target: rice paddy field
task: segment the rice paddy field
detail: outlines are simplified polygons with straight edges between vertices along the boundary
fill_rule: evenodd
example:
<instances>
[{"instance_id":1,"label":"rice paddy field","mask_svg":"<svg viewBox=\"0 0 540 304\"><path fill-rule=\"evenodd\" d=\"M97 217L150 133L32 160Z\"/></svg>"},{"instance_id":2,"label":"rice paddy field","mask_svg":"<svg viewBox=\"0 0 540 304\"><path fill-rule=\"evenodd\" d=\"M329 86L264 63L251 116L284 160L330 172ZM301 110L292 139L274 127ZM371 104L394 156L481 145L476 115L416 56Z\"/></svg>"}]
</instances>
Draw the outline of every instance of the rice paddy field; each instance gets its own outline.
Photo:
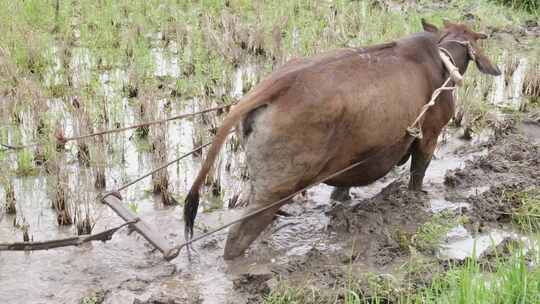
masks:
<instances>
[{"instance_id":1,"label":"rice paddy field","mask_svg":"<svg viewBox=\"0 0 540 304\"><path fill-rule=\"evenodd\" d=\"M36 242L96 233L123 224L123 220L99 200L100 194L117 188L211 141L229 108L273 70L289 60L343 47L360 47L391 41L422 30L421 17L441 26L443 19L466 23L490 37L481 45L488 57L501 68L501 77L484 76L472 64L465 75L465 85L457 91L458 106L453 119L444 131L425 179L426 194L407 192L408 166L398 167L372 185L351 190L351 198L343 203L330 199L330 186L320 185L295 198L245 255L231 262L222 259L226 230L194 244L195 256L189 258L184 252L168 263L141 235L120 229L111 240L43 251L0 251L0 303L273 303L540 303L540 5L537 0L523 1L485 0L473 1L393 0L345 1L151 0L147 1L107 0L0 0L0 171L0 243ZM120 192L125 205L172 245L184 241L182 204L206 154L202 149ZM235 219L242 213L242 189L249 179L242 147L236 134L231 134L203 191L196 234L200 234ZM224 106L220 110L148 126L143 123ZM129 130L88 137L83 135L139 125Z\"/></svg>"}]
</instances>

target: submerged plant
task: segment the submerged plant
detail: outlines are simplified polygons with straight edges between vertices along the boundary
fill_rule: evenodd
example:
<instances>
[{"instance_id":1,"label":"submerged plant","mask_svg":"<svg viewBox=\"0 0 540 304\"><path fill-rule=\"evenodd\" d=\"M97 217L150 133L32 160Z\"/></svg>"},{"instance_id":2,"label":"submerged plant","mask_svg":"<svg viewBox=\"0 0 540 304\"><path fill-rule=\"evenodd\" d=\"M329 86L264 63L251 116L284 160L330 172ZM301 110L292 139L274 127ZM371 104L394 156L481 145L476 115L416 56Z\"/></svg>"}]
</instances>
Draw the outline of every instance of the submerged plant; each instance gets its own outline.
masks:
<instances>
[{"instance_id":1,"label":"submerged plant","mask_svg":"<svg viewBox=\"0 0 540 304\"><path fill-rule=\"evenodd\" d=\"M78 151L77 152L77 158L81 164L82 164L87 167L90 165L90 153L89 148L87 144L84 140L81 140L77 142Z\"/></svg>"},{"instance_id":2,"label":"submerged plant","mask_svg":"<svg viewBox=\"0 0 540 304\"><path fill-rule=\"evenodd\" d=\"M93 150L94 152L92 157L94 161L93 169L95 181L94 180L94 185L96 189L104 189L106 186L106 174L105 176L106 168L106 163L105 152L102 147L96 146Z\"/></svg>"},{"instance_id":3,"label":"submerged plant","mask_svg":"<svg viewBox=\"0 0 540 304\"><path fill-rule=\"evenodd\" d=\"M91 218L88 209L84 211L84 215L82 215L80 209L76 214L75 220L76 224L77 234L80 235L91 234L92 232L94 222Z\"/></svg>"},{"instance_id":4,"label":"submerged plant","mask_svg":"<svg viewBox=\"0 0 540 304\"><path fill-rule=\"evenodd\" d=\"M151 130L152 151L152 155L153 163L155 167L161 166L167 162L168 149L167 140L167 124L159 124L153 126ZM155 194L164 193L168 191L169 183L169 175L166 167L165 169L160 170L152 175L153 193ZM162 196L164 204L168 204L168 202L168 195ZM161 110L157 118L161 119L164 118Z\"/></svg>"},{"instance_id":5,"label":"submerged plant","mask_svg":"<svg viewBox=\"0 0 540 304\"><path fill-rule=\"evenodd\" d=\"M50 198L51 206L56 212L58 225L71 225L73 222L72 213L70 209L68 201L69 197L69 177L65 165L65 159L62 153L54 152L49 159L46 164L50 176L47 179L47 187L48 195Z\"/></svg>"},{"instance_id":6,"label":"submerged plant","mask_svg":"<svg viewBox=\"0 0 540 304\"><path fill-rule=\"evenodd\" d=\"M155 110L154 110L149 98L144 98L140 101L139 106L139 111L140 123L144 123L152 120L154 117ZM140 139L145 139L149 136L150 130L149 126L148 125L144 125L139 127L135 129L135 135Z\"/></svg>"},{"instance_id":7,"label":"submerged plant","mask_svg":"<svg viewBox=\"0 0 540 304\"><path fill-rule=\"evenodd\" d=\"M31 151L30 151L26 149L21 151L17 154L17 165L16 174L19 176L29 176L36 175L37 173L37 168L35 167L35 163L34 156Z\"/></svg>"},{"instance_id":8,"label":"submerged plant","mask_svg":"<svg viewBox=\"0 0 540 304\"><path fill-rule=\"evenodd\" d=\"M161 191L161 199L162 203L166 206L174 206L178 205L178 200L168 191Z\"/></svg>"},{"instance_id":9,"label":"submerged plant","mask_svg":"<svg viewBox=\"0 0 540 304\"><path fill-rule=\"evenodd\" d=\"M139 214L139 206L137 202L130 202L132 201L128 202L128 205L127 205L130 210L137 214L138 212Z\"/></svg>"},{"instance_id":10,"label":"submerged plant","mask_svg":"<svg viewBox=\"0 0 540 304\"><path fill-rule=\"evenodd\" d=\"M79 136L93 133L92 122L86 109L87 104L85 102L79 103L77 99L74 99L73 103L76 120L76 136ZM77 145L78 149L77 154L77 158L81 164L89 168L91 159L90 150L88 144L89 140L87 139L77 140Z\"/></svg>"},{"instance_id":11,"label":"submerged plant","mask_svg":"<svg viewBox=\"0 0 540 304\"><path fill-rule=\"evenodd\" d=\"M530 98L534 102L540 102L540 61L537 61L530 64L526 72L525 77L523 83L522 93L526 96Z\"/></svg>"},{"instance_id":12,"label":"submerged plant","mask_svg":"<svg viewBox=\"0 0 540 304\"><path fill-rule=\"evenodd\" d=\"M25 223L25 224L22 225L21 228L23 235L23 240L24 242L28 242L30 241L29 230L29 225Z\"/></svg>"},{"instance_id":13,"label":"submerged plant","mask_svg":"<svg viewBox=\"0 0 540 304\"><path fill-rule=\"evenodd\" d=\"M7 214L16 214L17 210L16 209L16 201L14 187L10 180L8 180L3 183L5 195L5 209Z\"/></svg>"},{"instance_id":14,"label":"submerged plant","mask_svg":"<svg viewBox=\"0 0 540 304\"><path fill-rule=\"evenodd\" d=\"M431 253L433 253L438 245L440 244L441 240L450 230L456 224L458 220L454 218L449 214L443 214L438 214L434 216L427 222L420 226L417 230L415 235L413 235L411 240L413 245L417 247L421 251Z\"/></svg>"}]
</instances>

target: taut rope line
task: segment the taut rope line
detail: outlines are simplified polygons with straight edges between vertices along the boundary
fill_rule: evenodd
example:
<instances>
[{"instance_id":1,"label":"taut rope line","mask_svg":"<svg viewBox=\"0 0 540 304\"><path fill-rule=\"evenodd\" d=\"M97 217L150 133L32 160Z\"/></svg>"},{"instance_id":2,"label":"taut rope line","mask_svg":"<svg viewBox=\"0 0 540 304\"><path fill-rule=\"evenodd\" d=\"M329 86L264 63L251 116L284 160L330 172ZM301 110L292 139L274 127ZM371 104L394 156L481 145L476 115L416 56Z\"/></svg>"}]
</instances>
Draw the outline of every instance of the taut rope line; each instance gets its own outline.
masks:
<instances>
[{"instance_id":1,"label":"taut rope line","mask_svg":"<svg viewBox=\"0 0 540 304\"><path fill-rule=\"evenodd\" d=\"M184 154L177 158L157 168L156 168L134 180L123 185L114 191L112 192L119 192L144 179L159 171L164 169L173 164L183 159L188 156L193 154L212 144L212 141L209 142L197 147L189 152ZM109 194L105 194L103 197L110 194L109 192Z\"/></svg>"},{"instance_id":2,"label":"taut rope line","mask_svg":"<svg viewBox=\"0 0 540 304\"><path fill-rule=\"evenodd\" d=\"M219 106L191 113L181 114L163 119L146 122L129 126L97 132L89 134L65 138L61 136L56 137L59 144L64 144L70 141L74 141L88 138L103 135L121 132L128 130L167 122L180 119L183 119L227 108L235 104L235 103ZM20 150L35 147L43 144L40 143L34 143L25 145L15 146L7 144L0 143L0 145L6 149L0 151L16 150Z\"/></svg>"},{"instance_id":3,"label":"taut rope line","mask_svg":"<svg viewBox=\"0 0 540 304\"><path fill-rule=\"evenodd\" d=\"M125 184L114 190L105 193L102 197L103 198L109 195L118 195L117 193L146 178L159 171L164 169L173 164L180 161L188 156L193 154L212 144L213 140L197 147L190 151L182 155L177 158L166 163L139 177L136 179ZM229 134L231 134L235 132L234 128Z\"/></svg>"}]
</instances>

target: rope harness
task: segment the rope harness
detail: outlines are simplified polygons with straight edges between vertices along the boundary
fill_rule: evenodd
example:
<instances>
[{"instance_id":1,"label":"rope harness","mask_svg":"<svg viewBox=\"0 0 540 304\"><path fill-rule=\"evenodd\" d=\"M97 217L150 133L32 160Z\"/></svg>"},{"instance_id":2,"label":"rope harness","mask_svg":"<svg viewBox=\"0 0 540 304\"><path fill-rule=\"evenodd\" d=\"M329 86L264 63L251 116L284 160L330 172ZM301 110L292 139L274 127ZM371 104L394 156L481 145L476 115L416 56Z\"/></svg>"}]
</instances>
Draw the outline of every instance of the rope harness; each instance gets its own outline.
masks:
<instances>
[{"instance_id":1,"label":"rope harness","mask_svg":"<svg viewBox=\"0 0 540 304\"><path fill-rule=\"evenodd\" d=\"M463 76L461 75L451 54L446 48L439 46L439 54L444 66L450 75L442 85L442 86L435 90L432 94L430 101L425 105L423 107L420 113L413 123L407 129L408 134L413 137L419 139L423 139L421 120L429 109L434 106L438 96L444 91L455 91L456 88L463 85ZM448 40L444 42L453 42L461 45L467 47L468 55L473 62L476 58L476 53L469 41ZM451 81L458 86L447 86Z\"/></svg>"}]
</instances>

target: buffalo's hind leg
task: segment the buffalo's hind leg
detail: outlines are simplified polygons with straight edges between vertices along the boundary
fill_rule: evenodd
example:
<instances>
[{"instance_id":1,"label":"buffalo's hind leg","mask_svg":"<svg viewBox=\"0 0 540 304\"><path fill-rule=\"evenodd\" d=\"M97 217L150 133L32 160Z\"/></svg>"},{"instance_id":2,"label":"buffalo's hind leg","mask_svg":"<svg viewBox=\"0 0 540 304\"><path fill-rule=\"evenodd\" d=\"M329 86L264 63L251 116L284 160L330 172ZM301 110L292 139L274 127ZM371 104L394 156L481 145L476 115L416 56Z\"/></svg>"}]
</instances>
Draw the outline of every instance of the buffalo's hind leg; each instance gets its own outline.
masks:
<instances>
[{"instance_id":1,"label":"buffalo's hind leg","mask_svg":"<svg viewBox=\"0 0 540 304\"><path fill-rule=\"evenodd\" d=\"M265 211L244 220L232 226L229 231L225 247L224 256L225 259L232 259L240 256L261 233L273 220L277 211L284 205L290 201L285 201ZM271 193L266 193L256 192L251 195L248 209L244 212L244 216L261 209L277 201L286 196L281 196Z\"/></svg>"}]
</instances>

